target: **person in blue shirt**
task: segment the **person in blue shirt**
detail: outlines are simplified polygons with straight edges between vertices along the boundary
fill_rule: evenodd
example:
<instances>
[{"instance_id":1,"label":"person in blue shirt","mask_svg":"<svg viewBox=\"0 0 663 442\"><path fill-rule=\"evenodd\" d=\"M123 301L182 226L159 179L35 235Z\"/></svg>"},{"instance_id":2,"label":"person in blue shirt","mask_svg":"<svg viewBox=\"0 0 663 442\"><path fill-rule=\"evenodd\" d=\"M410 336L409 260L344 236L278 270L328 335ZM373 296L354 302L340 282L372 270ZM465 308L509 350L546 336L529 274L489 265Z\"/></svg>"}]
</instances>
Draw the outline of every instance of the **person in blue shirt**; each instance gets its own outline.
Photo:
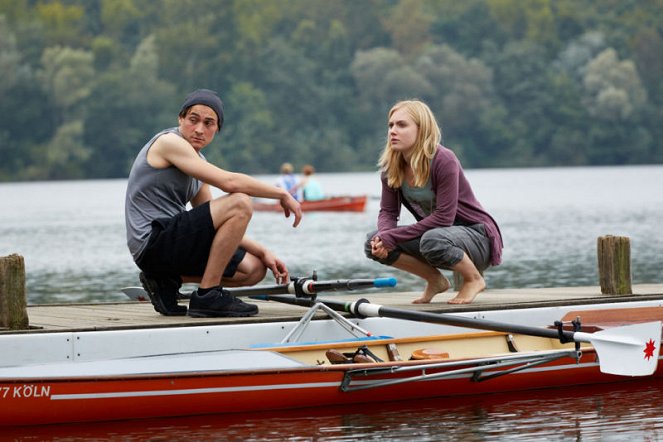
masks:
<instances>
[{"instance_id":1,"label":"person in blue shirt","mask_svg":"<svg viewBox=\"0 0 663 442\"><path fill-rule=\"evenodd\" d=\"M291 163L285 162L287 163L283 163L280 169L281 175L277 181L276 186L284 189L290 193L297 201L302 201L303 197L302 189L301 184L297 178L294 174L294 169Z\"/></svg>"}]
</instances>

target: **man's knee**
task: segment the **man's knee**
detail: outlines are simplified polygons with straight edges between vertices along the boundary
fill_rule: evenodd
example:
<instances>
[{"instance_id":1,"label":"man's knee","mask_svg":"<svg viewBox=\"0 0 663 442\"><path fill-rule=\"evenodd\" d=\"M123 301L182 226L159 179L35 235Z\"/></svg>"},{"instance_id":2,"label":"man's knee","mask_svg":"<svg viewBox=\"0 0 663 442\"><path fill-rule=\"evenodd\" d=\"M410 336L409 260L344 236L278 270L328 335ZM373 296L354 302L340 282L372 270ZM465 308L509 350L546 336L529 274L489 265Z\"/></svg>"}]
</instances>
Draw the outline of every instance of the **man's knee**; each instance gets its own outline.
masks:
<instances>
[{"instance_id":1,"label":"man's knee","mask_svg":"<svg viewBox=\"0 0 663 442\"><path fill-rule=\"evenodd\" d=\"M252 270L252 272L247 275L246 285L252 286L261 282L265 277L267 273L267 268L262 265Z\"/></svg>"},{"instance_id":2,"label":"man's knee","mask_svg":"<svg viewBox=\"0 0 663 442\"><path fill-rule=\"evenodd\" d=\"M251 197L249 195L242 193L234 193L226 196L231 204L231 209L236 210L249 215L252 216L253 212L253 206Z\"/></svg>"},{"instance_id":3,"label":"man's knee","mask_svg":"<svg viewBox=\"0 0 663 442\"><path fill-rule=\"evenodd\" d=\"M222 223L231 218L243 218L247 220L250 220L253 214L253 206L251 198L246 194L238 193L231 194L216 198L210 202L210 209L215 223L220 222Z\"/></svg>"}]
</instances>

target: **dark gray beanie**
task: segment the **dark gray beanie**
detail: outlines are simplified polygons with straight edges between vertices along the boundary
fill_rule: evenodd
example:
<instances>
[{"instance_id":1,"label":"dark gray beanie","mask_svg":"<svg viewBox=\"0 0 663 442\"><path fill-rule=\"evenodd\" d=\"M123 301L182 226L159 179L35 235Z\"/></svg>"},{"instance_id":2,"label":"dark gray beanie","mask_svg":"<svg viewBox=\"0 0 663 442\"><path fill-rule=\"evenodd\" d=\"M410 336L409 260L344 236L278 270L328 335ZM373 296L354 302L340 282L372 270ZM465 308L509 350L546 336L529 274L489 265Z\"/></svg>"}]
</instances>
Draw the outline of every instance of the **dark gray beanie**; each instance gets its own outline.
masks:
<instances>
[{"instance_id":1,"label":"dark gray beanie","mask_svg":"<svg viewBox=\"0 0 663 442\"><path fill-rule=\"evenodd\" d=\"M186 98L181 108L180 113L181 114L190 107L197 104L208 106L214 110L217 115L218 121L218 130L220 131L224 121L223 103L216 92L208 89L198 89L189 94Z\"/></svg>"}]
</instances>

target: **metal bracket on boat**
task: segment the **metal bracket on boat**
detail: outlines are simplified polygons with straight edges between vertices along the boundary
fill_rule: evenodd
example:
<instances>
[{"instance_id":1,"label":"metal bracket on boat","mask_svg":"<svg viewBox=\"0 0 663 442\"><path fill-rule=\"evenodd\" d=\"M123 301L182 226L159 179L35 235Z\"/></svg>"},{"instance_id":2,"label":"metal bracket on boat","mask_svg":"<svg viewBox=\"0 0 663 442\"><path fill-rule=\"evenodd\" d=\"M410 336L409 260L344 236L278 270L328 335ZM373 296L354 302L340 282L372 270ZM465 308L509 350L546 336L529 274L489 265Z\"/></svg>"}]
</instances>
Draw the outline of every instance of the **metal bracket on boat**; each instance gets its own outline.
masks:
<instances>
[{"instance_id":1,"label":"metal bracket on boat","mask_svg":"<svg viewBox=\"0 0 663 442\"><path fill-rule=\"evenodd\" d=\"M340 325L354 336L356 337L371 336L371 333L354 324L334 310L322 303L318 302L308 309L306 313L302 317L297 325L285 336L281 342L281 344L292 342L296 342L305 330L317 311L321 310L326 313Z\"/></svg>"},{"instance_id":2,"label":"metal bracket on boat","mask_svg":"<svg viewBox=\"0 0 663 442\"><path fill-rule=\"evenodd\" d=\"M346 372L340 387L341 391L346 392L375 388L416 381L441 379L461 375L470 375L471 381L480 382L520 371L566 357L579 358L578 352L571 350L558 350L539 354L528 354L510 355L497 357L406 366L396 366L369 368L350 370ZM369 378L408 371L418 371L422 374L406 377L357 381L359 377ZM490 374L482 375L485 370L491 370ZM493 371L502 367L512 367L502 370ZM437 370L446 370L441 372L426 373ZM351 381L355 381L358 385L351 386ZM456 369L447 370L454 367L464 367Z\"/></svg>"},{"instance_id":3,"label":"metal bracket on boat","mask_svg":"<svg viewBox=\"0 0 663 442\"><path fill-rule=\"evenodd\" d=\"M297 278L291 278L294 286L295 294L296 298L305 298L313 300L317 299L316 298L316 293L309 294L304 291L304 284L312 278L304 277Z\"/></svg>"},{"instance_id":4,"label":"metal bracket on boat","mask_svg":"<svg viewBox=\"0 0 663 442\"><path fill-rule=\"evenodd\" d=\"M291 278L293 283L296 298L304 298L312 300L316 300L317 294L306 290L304 285L309 281L317 281L317 271L314 270L311 277L295 277Z\"/></svg>"},{"instance_id":5,"label":"metal bracket on boat","mask_svg":"<svg viewBox=\"0 0 663 442\"><path fill-rule=\"evenodd\" d=\"M563 321L555 321L554 324L557 328L559 339L562 344L571 342L575 342L575 348L576 352L580 352L580 342L567 338L564 334L563 325ZM576 317L576 318L570 322L573 326L573 333L578 332L582 329L580 317Z\"/></svg>"}]
</instances>

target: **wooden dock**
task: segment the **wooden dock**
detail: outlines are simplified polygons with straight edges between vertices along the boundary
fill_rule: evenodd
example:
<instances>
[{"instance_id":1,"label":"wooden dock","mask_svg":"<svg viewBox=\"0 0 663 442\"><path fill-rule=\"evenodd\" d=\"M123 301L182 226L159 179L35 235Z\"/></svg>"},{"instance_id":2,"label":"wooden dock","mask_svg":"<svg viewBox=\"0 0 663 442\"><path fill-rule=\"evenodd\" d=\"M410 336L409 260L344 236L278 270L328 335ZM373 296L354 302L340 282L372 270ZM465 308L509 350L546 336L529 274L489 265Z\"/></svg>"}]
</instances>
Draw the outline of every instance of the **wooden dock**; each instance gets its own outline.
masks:
<instances>
[{"instance_id":1,"label":"wooden dock","mask_svg":"<svg viewBox=\"0 0 663 442\"><path fill-rule=\"evenodd\" d=\"M30 329L26 331L8 331L0 329L0 333L31 333L67 331L111 330L141 328L181 327L213 324L297 321L305 311L305 307L293 306L274 302L250 300L259 306L260 311L257 316L246 318L211 318L169 317L158 314L149 302L127 302L113 303L33 305L27 307ZM602 295L600 286L584 287L510 289L488 290L480 294L471 305L450 305L445 302L455 296L455 291L438 295L431 304L411 304L412 300L419 296L419 292L372 292L341 294L337 293L321 294L320 299L328 298L351 301L365 298L376 304L434 312L458 312L539 307L561 305L579 305L591 303L625 302L629 301L660 299L663 306L663 284L644 284L633 286L633 295ZM325 317L324 313L319 313L320 317Z\"/></svg>"}]
</instances>

